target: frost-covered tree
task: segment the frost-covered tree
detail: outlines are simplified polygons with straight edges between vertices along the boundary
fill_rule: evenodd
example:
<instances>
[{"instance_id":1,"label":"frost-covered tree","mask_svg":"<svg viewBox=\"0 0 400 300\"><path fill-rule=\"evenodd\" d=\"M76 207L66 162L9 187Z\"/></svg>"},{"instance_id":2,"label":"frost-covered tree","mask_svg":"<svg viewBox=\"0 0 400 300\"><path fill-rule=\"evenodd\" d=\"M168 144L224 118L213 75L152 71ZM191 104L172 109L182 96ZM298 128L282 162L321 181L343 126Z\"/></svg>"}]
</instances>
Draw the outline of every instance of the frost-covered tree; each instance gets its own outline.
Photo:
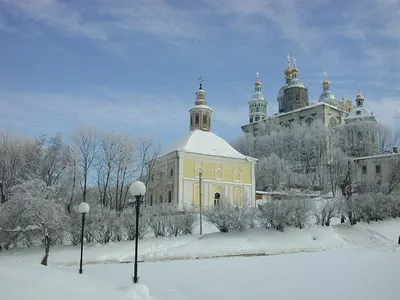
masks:
<instances>
[{"instance_id":1,"label":"frost-covered tree","mask_svg":"<svg viewBox=\"0 0 400 300\"><path fill-rule=\"evenodd\" d=\"M258 189L263 189L261 190L270 189L276 191L278 188L287 177L287 175L290 170L288 170L288 166L287 162L283 159L279 158L274 152L272 154L263 159L259 161L256 167L256 176L258 179L256 183Z\"/></svg>"},{"instance_id":2,"label":"frost-covered tree","mask_svg":"<svg viewBox=\"0 0 400 300\"><path fill-rule=\"evenodd\" d=\"M12 245L17 246L23 244L29 246L41 240L45 247L45 255L42 263L47 265L47 259L49 254L50 244L55 243L63 237L63 227L66 223L66 216L64 206L56 200L54 188L48 186L41 180L36 179L27 181L15 186L10 189L10 199L0 207L0 219L1 243L6 248Z\"/></svg>"}]
</instances>

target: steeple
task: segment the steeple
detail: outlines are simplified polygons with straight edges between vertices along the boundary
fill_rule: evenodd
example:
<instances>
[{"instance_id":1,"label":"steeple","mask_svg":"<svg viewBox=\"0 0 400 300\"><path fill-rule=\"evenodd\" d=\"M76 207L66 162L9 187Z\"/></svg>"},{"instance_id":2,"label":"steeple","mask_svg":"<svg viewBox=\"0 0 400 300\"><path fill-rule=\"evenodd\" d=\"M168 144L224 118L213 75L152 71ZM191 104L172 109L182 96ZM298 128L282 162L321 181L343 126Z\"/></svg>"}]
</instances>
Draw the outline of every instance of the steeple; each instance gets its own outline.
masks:
<instances>
[{"instance_id":1,"label":"steeple","mask_svg":"<svg viewBox=\"0 0 400 300\"><path fill-rule=\"evenodd\" d=\"M255 92L261 92L261 87L262 85L259 79L259 74L260 73L256 72L256 76L255 87Z\"/></svg>"},{"instance_id":2,"label":"steeple","mask_svg":"<svg viewBox=\"0 0 400 300\"><path fill-rule=\"evenodd\" d=\"M256 74L256 79L254 87L254 93L250 99L248 103L249 105L249 122L251 123L266 119L266 115L267 103L265 98L263 94L262 93L262 84L259 77L259 73L257 71Z\"/></svg>"},{"instance_id":3,"label":"steeple","mask_svg":"<svg viewBox=\"0 0 400 300\"><path fill-rule=\"evenodd\" d=\"M208 105L206 101L206 93L203 89L203 82L204 80L202 76L198 77L199 83L199 88L196 94L195 106L190 109L190 131L198 129L205 131L211 131L211 121L212 109Z\"/></svg>"},{"instance_id":4,"label":"steeple","mask_svg":"<svg viewBox=\"0 0 400 300\"><path fill-rule=\"evenodd\" d=\"M323 92L327 92L330 91L330 83L327 78L327 74L325 70L323 73L324 77L324 80L322 86L323 84Z\"/></svg>"},{"instance_id":5,"label":"steeple","mask_svg":"<svg viewBox=\"0 0 400 300\"><path fill-rule=\"evenodd\" d=\"M294 56L292 60L293 62L293 68L291 70L292 74L292 78L295 79L299 78L298 77L299 69L298 69L296 64L297 62L296 58Z\"/></svg>"},{"instance_id":6,"label":"steeple","mask_svg":"<svg viewBox=\"0 0 400 300\"><path fill-rule=\"evenodd\" d=\"M364 98L361 93L360 86L359 84L358 86L358 92L356 96L356 106L359 107L363 107Z\"/></svg>"},{"instance_id":7,"label":"steeple","mask_svg":"<svg viewBox=\"0 0 400 300\"><path fill-rule=\"evenodd\" d=\"M286 84L290 84L289 83L292 78L292 70L290 64L290 58L289 53L286 58L287 58L287 68L284 73L285 74Z\"/></svg>"}]
</instances>

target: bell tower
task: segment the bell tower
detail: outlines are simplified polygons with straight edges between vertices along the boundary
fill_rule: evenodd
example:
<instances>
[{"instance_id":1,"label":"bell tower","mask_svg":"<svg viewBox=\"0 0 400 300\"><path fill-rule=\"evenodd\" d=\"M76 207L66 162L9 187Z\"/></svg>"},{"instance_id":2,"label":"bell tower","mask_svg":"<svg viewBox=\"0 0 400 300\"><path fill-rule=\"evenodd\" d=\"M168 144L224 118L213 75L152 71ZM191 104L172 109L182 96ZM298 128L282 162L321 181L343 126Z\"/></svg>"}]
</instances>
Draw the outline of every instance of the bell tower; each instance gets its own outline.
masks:
<instances>
[{"instance_id":1,"label":"bell tower","mask_svg":"<svg viewBox=\"0 0 400 300\"><path fill-rule=\"evenodd\" d=\"M199 89L196 93L196 101L193 103L196 105L189 110L190 116L190 132L197 129L205 131L211 131L211 119L213 110L209 107L206 101L206 93L203 89L203 82L204 80L202 76L198 77L199 83Z\"/></svg>"}]
</instances>

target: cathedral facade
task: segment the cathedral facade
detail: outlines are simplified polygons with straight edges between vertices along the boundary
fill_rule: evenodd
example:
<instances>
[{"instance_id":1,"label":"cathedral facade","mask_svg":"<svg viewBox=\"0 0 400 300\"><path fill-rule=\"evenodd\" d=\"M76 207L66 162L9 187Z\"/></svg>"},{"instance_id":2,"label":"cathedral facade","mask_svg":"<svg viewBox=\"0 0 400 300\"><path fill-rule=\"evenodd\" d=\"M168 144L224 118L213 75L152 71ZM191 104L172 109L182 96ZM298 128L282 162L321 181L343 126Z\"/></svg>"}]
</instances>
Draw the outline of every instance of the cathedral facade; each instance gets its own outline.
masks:
<instances>
[{"instance_id":1,"label":"cathedral facade","mask_svg":"<svg viewBox=\"0 0 400 300\"><path fill-rule=\"evenodd\" d=\"M359 90L355 100L355 107L350 100L345 101L344 99L338 101L335 96L331 91L330 83L324 71L324 80L322 83L322 92L317 103L310 103L308 93L308 89L300 79L300 71L296 64L295 58L291 67L289 55L288 57L287 67L284 72L285 78L285 84L279 89L277 100L279 109L278 113L268 116L267 113L267 101L262 92L262 85L259 79L258 72L255 84L255 92L248 102L249 106L249 123L243 126L242 129L247 138L251 138L256 137L259 130L267 123L271 121L277 121L281 126L292 127L304 123L310 124L315 120L320 120L324 126L333 130L336 126L349 124L352 122L365 120L376 121L375 117L364 107L364 99Z\"/></svg>"}]
</instances>

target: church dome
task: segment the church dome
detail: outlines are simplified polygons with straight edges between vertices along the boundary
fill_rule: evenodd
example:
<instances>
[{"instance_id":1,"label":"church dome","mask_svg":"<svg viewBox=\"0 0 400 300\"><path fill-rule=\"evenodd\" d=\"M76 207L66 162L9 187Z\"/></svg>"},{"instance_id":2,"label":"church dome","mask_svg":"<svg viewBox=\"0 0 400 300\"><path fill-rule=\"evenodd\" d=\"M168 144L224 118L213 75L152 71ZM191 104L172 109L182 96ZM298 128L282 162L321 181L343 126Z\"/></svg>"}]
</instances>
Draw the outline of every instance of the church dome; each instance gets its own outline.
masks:
<instances>
[{"instance_id":1,"label":"church dome","mask_svg":"<svg viewBox=\"0 0 400 300\"><path fill-rule=\"evenodd\" d=\"M258 91L254 93L250 99L250 101L265 101L265 98L262 92Z\"/></svg>"},{"instance_id":2,"label":"church dome","mask_svg":"<svg viewBox=\"0 0 400 300\"><path fill-rule=\"evenodd\" d=\"M305 88L304 84L303 83L299 78L294 78L296 79L292 79L287 87L288 88L292 88L296 87Z\"/></svg>"},{"instance_id":3,"label":"church dome","mask_svg":"<svg viewBox=\"0 0 400 300\"><path fill-rule=\"evenodd\" d=\"M336 101L335 97L333 93L329 91L325 91L320 95L319 100L319 102L324 102L328 104L329 104L334 101Z\"/></svg>"},{"instance_id":4,"label":"church dome","mask_svg":"<svg viewBox=\"0 0 400 300\"><path fill-rule=\"evenodd\" d=\"M284 95L284 92L287 87L286 85L285 85L281 87L278 94L278 98L281 97L285 96Z\"/></svg>"}]
</instances>

